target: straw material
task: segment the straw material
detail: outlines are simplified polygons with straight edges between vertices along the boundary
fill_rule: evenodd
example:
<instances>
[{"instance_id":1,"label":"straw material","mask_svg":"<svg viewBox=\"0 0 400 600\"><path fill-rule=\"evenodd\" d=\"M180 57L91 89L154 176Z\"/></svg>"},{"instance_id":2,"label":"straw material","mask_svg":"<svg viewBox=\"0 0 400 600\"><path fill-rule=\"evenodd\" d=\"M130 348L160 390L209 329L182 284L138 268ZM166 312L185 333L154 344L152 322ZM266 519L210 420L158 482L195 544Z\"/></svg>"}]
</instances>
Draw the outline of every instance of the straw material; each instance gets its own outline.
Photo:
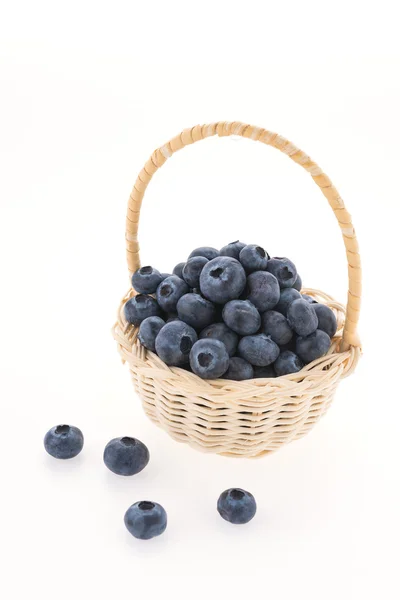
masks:
<instances>
[{"instance_id":1,"label":"straw material","mask_svg":"<svg viewBox=\"0 0 400 600\"><path fill-rule=\"evenodd\" d=\"M136 391L142 400L146 414L178 441L187 443L199 450L237 457L252 457L261 456L305 435L328 409L340 379L350 374L355 368L361 352L357 329L360 307L361 285L361 267L356 236L349 213L345 209L343 201L329 179L309 157L287 140L269 131L241 123L220 122L188 129L154 152L139 175L129 199L126 226L127 260L130 274L139 268L140 262L137 235L141 203L147 186L153 175L172 154L187 145L213 135L239 135L276 147L309 172L329 202L340 225L348 259L349 292L346 310L325 293L311 289L302 290L333 309L338 319L338 329L328 354L303 368L299 373L272 379L256 379L236 382L225 380L203 381L194 374L180 368L168 367L154 354L141 346L137 338L138 329L126 322L123 310L124 303L136 293L131 289L122 300L118 313L118 320L113 331L123 361L128 363Z\"/></svg>"}]
</instances>

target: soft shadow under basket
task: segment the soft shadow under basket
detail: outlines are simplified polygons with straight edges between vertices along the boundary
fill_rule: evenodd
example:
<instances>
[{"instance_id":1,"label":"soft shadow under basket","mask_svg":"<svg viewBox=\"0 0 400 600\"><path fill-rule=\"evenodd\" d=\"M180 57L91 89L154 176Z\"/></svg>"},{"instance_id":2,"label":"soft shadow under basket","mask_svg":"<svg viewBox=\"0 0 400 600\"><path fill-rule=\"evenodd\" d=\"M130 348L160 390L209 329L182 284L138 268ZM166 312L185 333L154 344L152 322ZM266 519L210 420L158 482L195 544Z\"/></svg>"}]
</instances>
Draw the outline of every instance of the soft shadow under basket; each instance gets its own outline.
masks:
<instances>
[{"instance_id":1,"label":"soft shadow under basket","mask_svg":"<svg viewBox=\"0 0 400 600\"><path fill-rule=\"evenodd\" d=\"M238 122L220 122L187 129L154 152L138 176L129 199L126 224L126 237L128 268L131 275L139 268L140 262L137 235L141 204L146 188L155 172L177 151L193 143L214 135L223 136L237 135L272 146L285 154L307 171L327 199L340 226L347 254L349 287L346 309L325 293L310 289L301 290L333 309L338 319L338 329L328 354L307 365L298 373L276 378L240 381L214 380L206 381L183 369L167 366L153 353L142 347L137 338L138 329L125 320L123 308L126 301L136 293L131 288L122 300L118 313L118 320L113 331L123 361L128 363L135 389L142 401L144 409L150 419L165 430L177 441L187 443L198 450L237 457L255 457L265 454L305 435L326 412L330 405L340 380L353 372L360 356L360 343L357 333L357 323L359 318L361 287L361 267L356 236L351 219L338 192L329 179L311 158L283 137L264 129Z\"/></svg>"}]
</instances>

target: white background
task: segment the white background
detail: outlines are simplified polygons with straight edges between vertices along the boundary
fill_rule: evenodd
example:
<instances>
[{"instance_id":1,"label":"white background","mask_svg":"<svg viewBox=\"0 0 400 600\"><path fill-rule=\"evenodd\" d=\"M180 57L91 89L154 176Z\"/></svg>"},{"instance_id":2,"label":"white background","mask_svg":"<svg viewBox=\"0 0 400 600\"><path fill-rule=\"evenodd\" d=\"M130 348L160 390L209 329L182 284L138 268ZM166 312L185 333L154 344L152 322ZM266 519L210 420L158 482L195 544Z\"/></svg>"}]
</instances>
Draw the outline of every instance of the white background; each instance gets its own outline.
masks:
<instances>
[{"instance_id":1,"label":"white background","mask_svg":"<svg viewBox=\"0 0 400 600\"><path fill-rule=\"evenodd\" d=\"M1 299L0 400L1 404L0 595L8 600L31 598L172 598L259 597L279 599L398 598L399 490L399 264L398 235L400 104L400 45L394 1L215 2L55 1L1 1L0 33ZM330 412L307 437L260 461L235 460L202 454L175 442L146 419L109 333L120 298L128 287L124 248L125 207L131 186L150 152L184 128L221 119L244 121L280 132L310 154L335 182L352 214L359 238L364 270L363 308L360 329L365 354L355 375L342 383ZM292 257L307 286L320 288L344 302L346 291L346 262L340 232L326 201L307 174L273 149L245 140L212 139L184 150L167 163L148 189L143 208L140 235L143 261L167 272L199 244L221 246L235 238L263 245L272 254ZM148 468L135 478L117 478L102 466L102 451L109 438L134 434L148 444L152 457ZM123 516L128 505L143 498L162 502L169 514L168 532L150 542L137 541L124 529ZM247 526L235 527L221 520L215 509L219 493L232 485L252 490L260 506L256 518ZM85 449L77 459L60 463L45 454L41 443L46 430L60 422L75 424L85 432Z\"/></svg>"}]
</instances>

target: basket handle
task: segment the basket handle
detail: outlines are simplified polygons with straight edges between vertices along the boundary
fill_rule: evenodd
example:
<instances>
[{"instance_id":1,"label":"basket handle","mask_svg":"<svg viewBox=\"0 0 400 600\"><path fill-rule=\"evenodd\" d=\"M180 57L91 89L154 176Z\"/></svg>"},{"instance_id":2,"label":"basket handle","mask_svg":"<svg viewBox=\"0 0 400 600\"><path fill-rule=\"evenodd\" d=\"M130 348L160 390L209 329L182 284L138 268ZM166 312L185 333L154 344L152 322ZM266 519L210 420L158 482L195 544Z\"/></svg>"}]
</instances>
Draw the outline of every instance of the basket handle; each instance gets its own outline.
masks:
<instances>
[{"instance_id":1,"label":"basket handle","mask_svg":"<svg viewBox=\"0 0 400 600\"><path fill-rule=\"evenodd\" d=\"M126 243L128 267L130 274L136 271L140 267L139 246L137 236L141 204L146 189L154 173L177 151L190 144L215 135L222 136L237 135L272 146L284 153L310 173L313 179L327 199L335 215L341 229L346 250L348 265L348 298L342 344L342 350L347 350L350 346L361 347L357 331L357 325L359 317L361 292L361 268L358 244L350 215L345 208L343 201L335 187L319 166L306 154L286 139L276 133L257 127L239 122L217 122L212 124L202 125L197 125L190 129L186 129L163 146L155 150L139 174L132 190L128 204L126 224Z\"/></svg>"}]
</instances>

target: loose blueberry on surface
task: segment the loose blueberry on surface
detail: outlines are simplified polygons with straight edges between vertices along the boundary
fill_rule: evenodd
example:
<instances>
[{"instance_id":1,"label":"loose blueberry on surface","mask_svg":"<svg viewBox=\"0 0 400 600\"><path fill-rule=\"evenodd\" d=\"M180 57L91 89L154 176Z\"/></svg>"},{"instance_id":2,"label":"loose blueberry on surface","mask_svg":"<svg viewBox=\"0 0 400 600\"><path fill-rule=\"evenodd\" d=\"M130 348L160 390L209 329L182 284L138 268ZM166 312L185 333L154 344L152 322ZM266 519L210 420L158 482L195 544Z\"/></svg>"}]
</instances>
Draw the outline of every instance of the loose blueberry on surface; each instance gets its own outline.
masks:
<instances>
[{"instance_id":1,"label":"loose blueberry on surface","mask_svg":"<svg viewBox=\"0 0 400 600\"><path fill-rule=\"evenodd\" d=\"M200 332L199 339L216 339L224 343L230 357L232 357L236 352L238 344L239 339L238 335L234 332L224 323L213 323Z\"/></svg>"},{"instance_id":2,"label":"loose blueberry on surface","mask_svg":"<svg viewBox=\"0 0 400 600\"><path fill-rule=\"evenodd\" d=\"M214 339L201 339L194 344L190 353L190 364L193 372L200 377L204 379L216 379L221 377L227 370L229 366L229 355L225 346L221 341Z\"/></svg>"},{"instance_id":3,"label":"loose blueberry on surface","mask_svg":"<svg viewBox=\"0 0 400 600\"><path fill-rule=\"evenodd\" d=\"M193 293L188 293L180 298L177 305L177 312L180 319L192 327L200 331L217 320L217 311L214 304L200 295Z\"/></svg>"},{"instance_id":4,"label":"loose blueberry on surface","mask_svg":"<svg viewBox=\"0 0 400 600\"><path fill-rule=\"evenodd\" d=\"M118 475L129 476L136 474L143 470L148 464L150 457L148 449L140 440L130 437L122 437L113 439L107 444L104 451L103 458L105 464L109 470Z\"/></svg>"},{"instance_id":5,"label":"loose blueberry on surface","mask_svg":"<svg viewBox=\"0 0 400 600\"><path fill-rule=\"evenodd\" d=\"M280 296L280 289L279 284L275 276L270 273L263 271L256 271L248 276L247 281L247 299L261 312L272 309L275 307L279 300Z\"/></svg>"},{"instance_id":6,"label":"loose blueberry on surface","mask_svg":"<svg viewBox=\"0 0 400 600\"><path fill-rule=\"evenodd\" d=\"M248 335L256 333L259 329L261 324L261 318L260 314L254 305L249 300L233 300L224 305L222 316L224 321L229 328L240 335Z\"/></svg>"},{"instance_id":7,"label":"loose blueberry on surface","mask_svg":"<svg viewBox=\"0 0 400 600\"><path fill-rule=\"evenodd\" d=\"M176 265L173 270L173 274L182 279L183 277L183 269L186 263L185 262L181 262Z\"/></svg>"},{"instance_id":8,"label":"loose blueberry on surface","mask_svg":"<svg viewBox=\"0 0 400 600\"><path fill-rule=\"evenodd\" d=\"M208 261L208 259L202 256L197 256L189 259L183 268L182 273L182 277L191 288L197 288L199 285L200 274L204 266Z\"/></svg>"},{"instance_id":9,"label":"loose blueberry on surface","mask_svg":"<svg viewBox=\"0 0 400 600\"><path fill-rule=\"evenodd\" d=\"M156 292L158 286L161 282L162 278L161 274L157 270L150 266L144 266L135 272L132 277L132 286L135 290L137 292L141 294L152 294Z\"/></svg>"},{"instance_id":10,"label":"loose blueberry on surface","mask_svg":"<svg viewBox=\"0 0 400 600\"><path fill-rule=\"evenodd\" d=\"M165 510L160 504L149 501L140 501L130 506L125 514L124 522L129 532L136 538L143 540L147 540L160 535L164 532L167 526L167 514Z\"/></svg>"},{"instance_id":11,"label":"loose blueberry on surface","mask_svg":"<svg viewBox=\"0 0 400 600\"><path fill-rule=\"evenodd\" d=\"M257 271L264 271L267 267L269 256L263 248L259 246L255 245L247 245L240 251L239 259L244 268L247 273L251 273Z\"/></svg>"},{"instance_id":12,"label":"loose blueberry on surface","mask_svg":"<svg viewBox=\"0 0 400 600\"><path fill-rule=\"evenodd\" d=\"M301 299L302 295L298 291L293 288L285 288L281 290L279 300L275 308L275 310L281 313L285 316L287 316L287 310L289 306L294 300Z\"/></svg>"},{"instance_id":13,"label":"loose blueberry on surface","mask_svg":"<svg viewBox=\"0 0 400 600\"><path fill-rule=\"evenodd\" d=\"M262 331L268 336L270 336L273 341L280 346L289 343L293 336L293 332L285 316L276 311L271 310L263 313L262 318Z\"/></svg>"},{"instance_id":14,"label":"loose blueberry on surface","mask_svg":"<svg viewBox=\"0 0 400 600\"><path fill-rule=\"evenodd\" d=\"M161 282L157 289L156 297L159 305L166 313L175 312L176 310L177 303L181 297L189 292L189 287L184 280L175 275L173 275Z\"/></svg>"},{"instance_id":15,"label":"loose blueberry on surface","mask_svg":"<svg viewBox=\"0 0 400 600\"><path fill-rule=\"evenodd\" d=\"M290 351L283 351L278 357L274 364L274 368L277 376L282 376L298 372L302 369L304 365L300 358L294 353Z\"/></svg>"},{"instance_id":16,"label":"loose blueberry on surface","mask_svg":"<svg viewBox=\"0 0 400 600\"><path fill-rule=\"evenodd\" d=\"M237 381L251 379L254 377L254 371L252 365L248 362L242 358L238 357L230 357L229 365L228 369L223 376L224 379L233 380Z\"/></svg>"},{"instance_id":17,"label":"loose blueberry on surface","mask_svg":"<svg viewBox=\"0 0 400 600\"><path fill-rule=\"evenodd\" d=\"M317 304L317 302L314 298L307 294L301 294L301 297L305 300L311 304Z\"/></svg>"},{"instance_id":18,"label":"loose blueberry on surface","mask_svg":"<svg viewBox=\"0 0 400 600\"><path fill-rule=\"evenodd\" d=\"M315 332L308 336L304 337L298 337L296 341L296 354L307 364L325 355L328 351L331 345L331 341L327 333L318 329Z\"/></svg>"},{"instance_id":19,"label":"loose blueberry on surface","mask_svg":"<svg viewBox=\"0 0 400 600\"><path fill-rule=\"evenodd\" d=\"M175 320L166 324L161 330L156 339L155 346L157 354L163 362L170 366L183 366L189 362L189 357L192 347L197 340L197 334L193 328L180 320Z\"/></svg>"},{"instance_id":20,"label":"loose blueberry on surface","mask_svg":"<svg viewBox=\"0 0 400 600\"><path fill-rule=\"evenodd\" d=\"M162 312L160 307L155 299L151 296L139 294L133 297L126 302L124 308L124 314L127 321L134 325L138 325L145 319L152 316L161 316Z\"/></svg>"},{"instance_id":21,"label":"loose blueberry on surface","mask_svg":"<svg viewBox=\"0 0 400 600\"><path fill-rule=\"evenodd\" d=\"M300 292L302 288L302 281L300 275L298 274L296 279L292 287L298 291Z\"/></svg>"},{"instance_id":22,"label":"loose blueberry on surface","mask_svg":"<svg viewBox=\"0 0 400 600\"><path fill-rule=\"evenodd\" d=\"M209 260L211 260L219 256L219 251L212 247L203 246L205 247L201 247L197 248L191 252L188 258L188 259L199 256L204 257Z\"/></svg>"},{"instance_id":23,"label":"loose blueberry on surface","mask_svg":"<svg viewBox=\"0 0 400 600\"><path fill-rule=\"evenodd\" d=\"M256 334L258 335L246 336L241 339L238 346L238 355L249 362L254 366L267 366L273 363L279 355L280 350L278 346L270 337L263 334Z\"/></svg>"},{"instance_id":24,"label":"loose blueberry on surface","mask_svg":"<svg viewBox=\"0 0 400 600\"><path fill-rule=\"evenodd\" d=\"M271 365L263 367L259 367L255 366L254 369L254 378L275 378L276 374L274 369L272 365Z\"/></svg>"},{"instance_id":25,"label":"loose blueberry on surface","mask_svg":"<svg viewBox=\"0 0 400 600\"><path fill-rule=\"evenodd\" d=\"M327 306L323 304L314 304L313 307L317 315L318 321L318 329L326 332L331 339L334 336L337 330L337 320L332 310Z\"/></svg>"},{"instance_id":26,"label":"loose blueberry on surface","mask_svg":"<svg viewBox=\"0 0 400 600\"><path fill-rule=\"evenodd\" d=\"M162 328L165 324L165 322L162 318L154 316L146 318L140 325L138 334L138 338L141 344L146 348L155 353L155 340L158 334Z\"/></svg>"},{"instance_id":27,"label":"loose blueberry on surface","mask_svg":"<svg viewBox=\"0 0 400 600\"><path fill-rule=\"evenodd\" d=\"M58 425L50 429L45 435L44 442L45 449L52 457L60 459L68 459L77 456L82 450L84 442L84 438L80 429L76 427L64 424L62 425Z\"/></svg>"},{"instance_id":28,"label":"loose blueberry on surface","mask_svg":"<svg viewBox=\"0 0 400 600\"><path fill-rule=\"evenodd\" d=\"M306 301L302 299L299 299L292 302L289 306L287 312L287 318L290 326L299 336L308 336L316 330L318 326L318 319L314 307Z\"/></svg>"},{"instance_id":29,"label":"loose blueberry on surface","mask_svg":"<svg viewBox=\"0 0 400 600\"><path fill-rule=\"evenodd\" d=\"M241 264L235 259L223 256L212 259L204 266L200 276L200 289L202 294L209 300L218 304L224 304L231 300L238 298L244 289L246 284L246 274Z\"/></svg>"},{"instance_id":30,"label":"loose blueberry on surface","mask_svg":"<svg viewBox=\"0 0 400 600\"><path fill-rule=\"evenodd\" d=\"M240 251L246 246L246 244L241 242L238 240L233 242L232 242L225 246L220 250L220 256L227 256L239 260Z\"/></svg>"},{"instance_id":31,"label":"loose blueberry on surface","mask_svg":"<svg viewBox=\"0 0 400 600\"><path fill-rule=\"evenodd\" d=\"M251 493L239 488L232 488L223 492L218 499L217 509L222 518L231 523L236 524L243 524L247 523L255 516L257 508L256 502L254 497Z\"/></svg>"},{"instance_id":32,"label":"loose blueberry on surface","mask_svg":"<svg viewBox=\"0 0 400 600\"><path fill-rule=\"evenodd\" d=\"M297 271L295 266L292 261L286 258L280 257L274 257L269 260L267 266L267 270L274 275L277 279L281 288L288 288L292 287L295 282L297 278Z\"/></svg>"}]
</instances>

